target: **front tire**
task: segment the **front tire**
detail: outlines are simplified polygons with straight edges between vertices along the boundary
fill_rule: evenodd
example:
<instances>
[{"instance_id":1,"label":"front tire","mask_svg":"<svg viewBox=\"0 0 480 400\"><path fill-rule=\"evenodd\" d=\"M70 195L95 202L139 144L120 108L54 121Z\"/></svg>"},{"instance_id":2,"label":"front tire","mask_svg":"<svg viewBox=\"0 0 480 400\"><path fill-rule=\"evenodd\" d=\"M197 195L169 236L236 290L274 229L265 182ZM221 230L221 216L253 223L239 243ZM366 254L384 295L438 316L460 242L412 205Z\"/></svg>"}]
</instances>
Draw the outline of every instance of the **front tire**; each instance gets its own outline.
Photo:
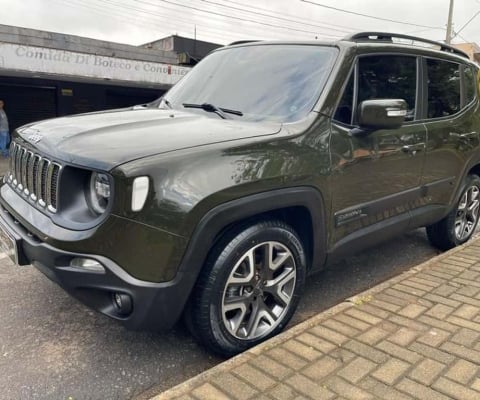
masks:
<instances>
[{"instance_id":1,"label":"front tire","mask_svg":"<svg viewBox=\"0 0 480 400\"><path fill-rule=\"evenodd\" d=\"M296 308L304 286L306 267L305 253L300 239L291 227L280 221L263 221L231 232L213 248L192 295L188 309L191 328L200 342L212 351L223 356L231 356L243 351L273 336L282 330L291 318Z\"/></svg>"},{"instance_id":2,"label":"front tire","mask_svg":"<svg viewBox=\"0 0 480 400\"><path fill-rule=\"evenodd\" d=\"M448 250L454 247L462 244L469 240L473 234L477 225L479 217L480 193L480 178L476 175L471 174L467 176L460 195L458 202L453 210L442 220L426 228L427 234L430 241L433 245L441 250Z\"/></svg>"}]
</instances>

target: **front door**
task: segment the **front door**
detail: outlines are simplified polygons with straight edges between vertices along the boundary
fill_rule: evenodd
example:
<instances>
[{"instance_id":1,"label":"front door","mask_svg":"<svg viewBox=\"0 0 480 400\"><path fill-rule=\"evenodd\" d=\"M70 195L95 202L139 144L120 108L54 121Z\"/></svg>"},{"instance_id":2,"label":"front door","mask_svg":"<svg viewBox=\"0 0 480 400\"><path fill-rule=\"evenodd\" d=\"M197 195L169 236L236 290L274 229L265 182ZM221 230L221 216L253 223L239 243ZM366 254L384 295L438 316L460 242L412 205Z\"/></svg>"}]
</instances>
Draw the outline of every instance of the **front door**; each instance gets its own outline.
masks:
<instances>
[{"instance_id":1,"label":"front door","mask_svg":"<svg viewBox=\"0 0 480 400\"><path fill-rule=\"evenodd\" d=\"M332 154L332 186L333 234L330 238L330 248L337 248L342 246L363 247L369 239L372 243L378 241L378 235L383 235L389 232L393 235L408 228L411 209L421 206L421 195L420 184L425 155L426 133L424 125L416 122L418 111L417 103L418 93L417 83L419 58L413 56L383 55L365 55L359 57L345 90L332 122L331 150ZM407 115L405 124L401 128L377 130L361 137L351 135L351 129L357 125L355 111L360 102L371 99L404 99L407 104Z\"/></svg>"}]
</instances>

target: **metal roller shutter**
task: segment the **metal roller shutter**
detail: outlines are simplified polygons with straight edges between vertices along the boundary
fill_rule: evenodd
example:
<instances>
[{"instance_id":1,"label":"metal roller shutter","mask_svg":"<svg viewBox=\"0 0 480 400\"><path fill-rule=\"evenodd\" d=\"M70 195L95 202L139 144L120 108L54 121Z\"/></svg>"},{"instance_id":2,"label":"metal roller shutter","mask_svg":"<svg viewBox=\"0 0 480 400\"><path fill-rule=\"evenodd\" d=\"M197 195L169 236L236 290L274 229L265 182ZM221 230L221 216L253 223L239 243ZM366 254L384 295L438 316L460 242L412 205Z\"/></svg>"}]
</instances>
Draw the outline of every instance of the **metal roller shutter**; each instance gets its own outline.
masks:
<instances>
[{"instance_id":1,"label":"metal roller shutter","mask_svg":"<svg viewBox=\"0 0 480 400\"><path fill-rule=\"evenodd\" d=\"M0 97L5 103L5 111L7 114L11 131L22 125L32 122L57 116L56 87L40 87L19 85L5 84L0 83Z\"/></svg>"},{"instance_id":2,"label":"metal roller shutter","mask_svg":"<svg viewBox=\"0 0 480 400\"><path fill-rule=\"evenodd\" d=\"M123 92L108 90L106 92L106 109L110 109L127 107L140 104L148 103L158 98L163 93L160 91L152 91L152 93L147 94L145 93Z\"/></svg>"}]
</instances>

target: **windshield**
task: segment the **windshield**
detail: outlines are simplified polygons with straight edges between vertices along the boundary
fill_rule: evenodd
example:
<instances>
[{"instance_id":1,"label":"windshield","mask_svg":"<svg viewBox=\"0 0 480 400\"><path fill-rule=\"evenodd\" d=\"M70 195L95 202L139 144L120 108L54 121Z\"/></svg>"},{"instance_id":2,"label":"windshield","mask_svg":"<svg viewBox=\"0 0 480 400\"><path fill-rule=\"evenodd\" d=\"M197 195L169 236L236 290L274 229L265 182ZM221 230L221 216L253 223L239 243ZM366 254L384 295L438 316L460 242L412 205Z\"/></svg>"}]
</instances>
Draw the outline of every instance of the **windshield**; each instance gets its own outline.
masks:
<instances>
[{"instance_id":1,"label":"windshield","mask_svg":"<svg viewBox=\"0 0 480 400\"><path fill-rule=\"evenodd\" d=\"M334 63L338 50L332 47L324 47L313 45L259 45L226 49L215 52L204 59L184 78L165 95L168 104L173 108L182 108L184 104L211 105L221 109L241 111L242 116L231 116L235 118L258 121L267 119L282 122L290 122L303 118L311 111L321 92ZM195 112L202 112L200 107Z\"/></svg>"}]
</instances>

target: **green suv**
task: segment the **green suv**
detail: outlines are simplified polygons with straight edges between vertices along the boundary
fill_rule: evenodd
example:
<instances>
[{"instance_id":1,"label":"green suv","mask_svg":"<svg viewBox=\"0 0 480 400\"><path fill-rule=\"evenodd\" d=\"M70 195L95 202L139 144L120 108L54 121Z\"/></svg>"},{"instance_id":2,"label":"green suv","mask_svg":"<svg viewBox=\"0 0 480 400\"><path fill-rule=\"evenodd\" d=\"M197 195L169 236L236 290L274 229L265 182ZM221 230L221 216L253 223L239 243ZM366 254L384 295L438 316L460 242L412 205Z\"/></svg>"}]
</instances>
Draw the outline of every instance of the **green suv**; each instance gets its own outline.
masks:
<instances>
[{"instance_id":1,"label":"green suv","mask_svg":"<svg viewBox=\"0 0 480 400\"><path fill-rule=\"evenodd\" d=\"M32 264L83 303L133 329L169 330L182 315L199 341L218 354L233 355L281 332L295 311L307 275L346 255L412 229L425 226L431 243L444 250L469 240L475 229L479 216L480 158L479 68L462 52L446 45L408 36L383 33L361 33L336 42L240 42L214 51L157 102L131 108L48 120L19 128L13 135L10 169L0 189L0 241L4 250L20 265Z\"/></svg>"}]
</instances>

